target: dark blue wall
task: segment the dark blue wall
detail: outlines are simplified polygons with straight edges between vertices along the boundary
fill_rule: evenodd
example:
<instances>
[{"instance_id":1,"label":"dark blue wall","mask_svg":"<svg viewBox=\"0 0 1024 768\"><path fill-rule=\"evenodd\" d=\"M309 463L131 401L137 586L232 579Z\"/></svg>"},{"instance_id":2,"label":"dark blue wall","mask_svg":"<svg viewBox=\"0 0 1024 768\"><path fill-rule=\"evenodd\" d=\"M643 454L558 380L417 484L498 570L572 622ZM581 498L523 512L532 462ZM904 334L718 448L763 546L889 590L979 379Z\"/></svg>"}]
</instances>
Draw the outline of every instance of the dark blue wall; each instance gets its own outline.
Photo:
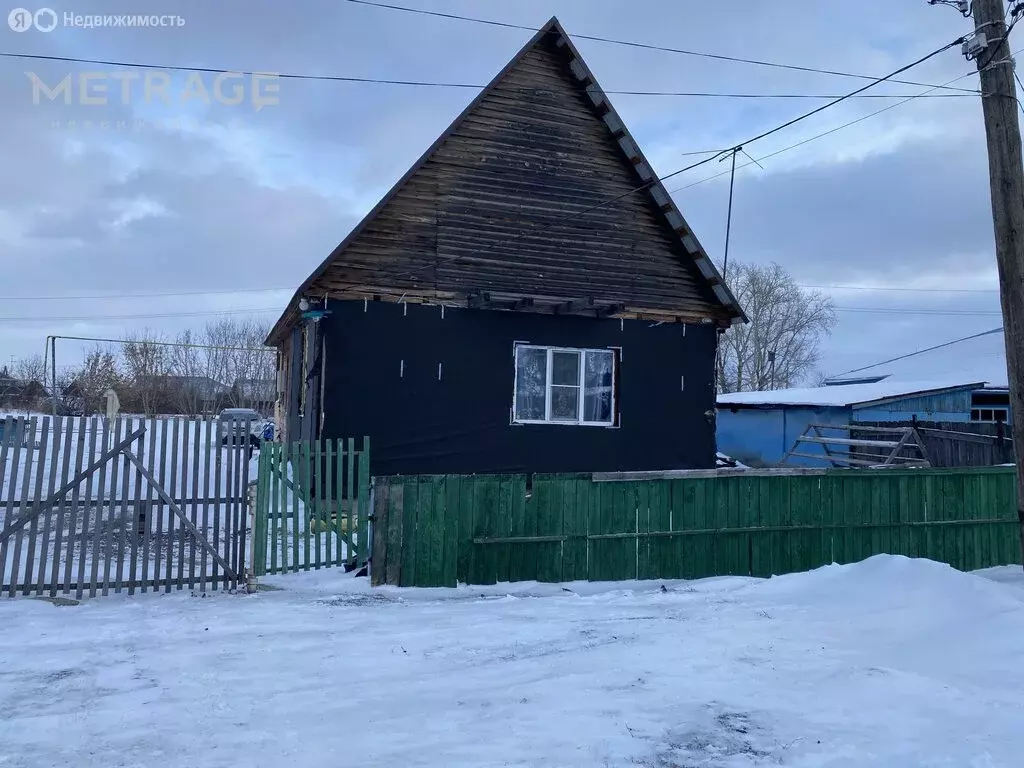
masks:
<instances>
[{"instance_id":1,"label":"dark blue wall","mask_svg":"<svg viewBox=\"0 0 1024 768\"><path fill-rule=\"evenodd\" d=\"M492 310L444 309L437 306L384 302L330 301L330 314L320 322L327 342L323 437L371 436L373 474L616 471L714 467L714 429L706 414L714 408L713 368L717 333L712 325L657 324L647 321L590 318ZM515 342L583 348L621 347L618 397L621 420L619 427L510 424L514 376L513 348Z\"/></svg>"}]
</instances>

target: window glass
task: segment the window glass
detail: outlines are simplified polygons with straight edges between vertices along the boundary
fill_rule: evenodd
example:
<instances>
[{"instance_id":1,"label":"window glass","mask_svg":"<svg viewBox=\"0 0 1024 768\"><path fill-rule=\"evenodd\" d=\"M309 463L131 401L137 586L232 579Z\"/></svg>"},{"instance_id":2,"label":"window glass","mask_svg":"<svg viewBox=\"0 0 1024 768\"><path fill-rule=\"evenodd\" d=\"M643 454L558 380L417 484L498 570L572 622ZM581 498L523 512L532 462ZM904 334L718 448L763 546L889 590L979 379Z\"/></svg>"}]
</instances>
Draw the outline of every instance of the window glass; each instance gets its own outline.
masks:
<instances>
[{"instance_id":1,"label":"window glass","mask_svg":"<svg viewBox=\"0 0 1024 768\"><path fill-rule=\"evenodd\" d=\"M562 385L579 386L579 362L580 354L576 352L552 351L552 385Z\"/></svg>"},{"instance_id":2,"label":"window glass","mask_svg":"<svg viewBox=\"0 0 1024 768\"><path fill-rule=\"evenodd\" d=\"M524 422L540 422L611 425L614 420L616 361L614 353L609 350L579 350L529 346L523 345L516 348L514 420Z\"/></svg>"},{"instance_id":3,"label":"window glass","mask_svg":"<svg viewBox=\"0 0 1024 768\"><path fill-rule=\"evenodd\" d=\"M515 417L519 420L544 420L546 407L547 349L520 347L516 351L516 392Z\"/></svg>"},{"instance_id":4,"label":"window glass","mask_svg":"<svg viewBox=\"0 0 1024 768\"><path fill-rule=\"evenodd\" d=\"M584 399L583 420L587 422L612 422L613 375L614 371L614 357L612 352L596 352L590 351L585 354Z\"/></svg>"},{"instance_id":5,"label":"window glass","mask_svg":"<svg viewBox=\"0 0 1024 768\"><path fill-rule=\"evenodd\" d=\"M551 421L579 421L579 388L566 386L552 386L551 393Z\"/></svg>"}]
</instances>

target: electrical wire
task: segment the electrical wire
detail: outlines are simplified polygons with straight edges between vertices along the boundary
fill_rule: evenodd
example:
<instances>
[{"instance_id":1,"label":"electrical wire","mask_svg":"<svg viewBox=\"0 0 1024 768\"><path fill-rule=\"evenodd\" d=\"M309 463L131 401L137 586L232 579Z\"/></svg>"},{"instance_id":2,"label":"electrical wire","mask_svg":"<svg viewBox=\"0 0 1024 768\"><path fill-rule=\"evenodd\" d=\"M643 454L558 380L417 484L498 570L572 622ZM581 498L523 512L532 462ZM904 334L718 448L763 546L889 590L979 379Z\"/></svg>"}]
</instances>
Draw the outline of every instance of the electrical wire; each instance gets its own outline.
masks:
<instances>
[{"instance_id":1,"label":"electrical wire","mask_svg":"<svg viewBox=\"0 0 1024 768\"><path fill-rule=\"evenodd\" d=\"M956 293L979 294L999 293L999 288L987 289L932 288L912 288L881 286L849 285L823 285L799 284L800 288L823 290L849 290L872 291L916 292L929 293Z\"/></svg>"},{"instance_id":2,"label":"electrical wire","mask_svg":"<svg viewBox=\"0 0 1024 768\"><path fill-rule=\"evenodd\" d=\"M0 57L98 65L104 66L210 74L257 75L273 76L282 79L440 88L482 90L486 84L328 75L320 75L297 73L270 73L195 66L153 64L127 61L53 55L0 52ZM711 98L720 99L761 100L771 99L780 100L826 100L840 98L835 95L789 93L766 93L687 91L602 90L605 94L645 97ZM934 94L932 98L960 98L978 95L977 90L953 93ZM905 94L858 94L855 98L890 99L907 98ZM518 89L524 92L533 92L539 89Z\"/></svg>"},{"instance_id":3,"label":"electrical wire","mask_svg":"<svg viewBox=\"0 0 1024 768\"><path fill-rule=\"evenodd\" d=\"M897 75L918 65L961 43L965 38L961 37L884 76L826 104L809 111L737 144L729 150L724 150L665 175L653 179L614 197L590 206L580 211L566 212L567 214L577 218L614 204L624 198L713 161L730 151L737 151L749 144L767 137L820 113L879 84L890 80ZM437 269L440 263L453 264L465 259L465 254L422 265L409 271L390 276L392 280L404 279L430 269ZM523 230L510 237L495 241L470 255L477 256L481 252L512 243L534 232ZM337 291L335 295L342 295L352 292L356 288L348 288ZM933 86L933 91L943 86Z\"/></svg>"},{"instance_id":4,"label":"electrical wire","mask_svg":"<svg viewBox=\"0 0 1024 768\"><path fill-rule=\"evenodd\" d=\"M16 296L0 296L0 300L5 301L27 300L31 301L68 300L113 300L170 297L213 296L246 293L258 293L291 291L294 287L281 287L277 288L226 289L218 290L170 292L129 293L125 294L60 295L50 295L36 296L23 294Z\"/></svg>"},{"instance_id":5,"label":"electrical wire","mask_svg":"<svg viewBox=\"0 0 1024 768\"><path fill-rule=\"evenodd\" d=\"M838 306L832 308L836 311L842 312L880 314L922 315L937 316L1002 316L1002 311L982 310L946 310L936 309L894 308L852 307L844 307Z\"/></svg>"},{"instance_id":6,"label":"electrical wire","mask_svg":"<svg viewBox=\"0 0 1024 768\"><path fill-rule=\"evenodd\" d=\"M191 312L108 315L94 315L59 317L46 315L40 316L6 316L0 317L0 322L87 322L105 320L139 319L206 316L240 314L280 313L280 306L272 308L261 308L230 310L220 310Z\"/></svg>"},{"instance_id":7,"label":"electrical wire","mask_svg":"<svg viewBox=\"0 0 1024 768\"><path fill-rule=\"evenodd\" d=\"M138 299L205 296L219 296L246 293L293 292L295 286L281 286L277 287L196 291L151 292L141 293L69 295L34 295L0 296L0 301L61 301L66 300L87 301L91 300L102 301L113 301ZM925 288L911 288L884 286L822 284L799 284L800 288L820 290L868 291L872 292L889 291L901 292L982 294L999 293L999 289Z\"/></svg>"},{"instance_id":8,"label":"electrical wire","mask_svg":"<svg viewBox=\"0 0 1024 768\"><path fill-rule=\"evenodd\" d=\"M911 96L905 99L821 133L812 136L761 157L757 162L761 162L797 148L814 141L828 136L888 111L925 96L938 87L937 86L919 94ZM670 194L674 194L727 175L729 171L724 171L693 182L687 185L670 190ZM946 82L947 84L954 83L976 74L976 71L972 71ZM751 162L741 164L738 169L746 168L754 164L753 158Z\"/></svg>"},{"instance_id":9,"label":"electrical wire","mask_svg":"<svg viewBox=\"0 0 1024 768\"><path fill-rule=\"evenodd\" d=\"M591 35L572 33L571 38L636 48L752 65L866 80L877 80L875 76L753 59L668 47ZM463 21L504 28L537 32L534 27L506 22L428 10L369 0L346 0L350 3L367 6L447 19ZM931 88L931 84L902 80L892 80L897 83ZM938 86L944 88L948 86Z\"/></svg>"},{"instance_id":10,"label":"electrical wire","mask_svg":"<svg viewBox=\"0 0 1024 768\"><path fill-rule=\"evenodd\" d=\"M913 357L964 342L969 341L997 333L1003 332L1003 326L979 333L967 336L933 346L876 363L847 371L834 375L828 378L836 378L864 371L884 365Z\"/></svg>"}]
</instances>

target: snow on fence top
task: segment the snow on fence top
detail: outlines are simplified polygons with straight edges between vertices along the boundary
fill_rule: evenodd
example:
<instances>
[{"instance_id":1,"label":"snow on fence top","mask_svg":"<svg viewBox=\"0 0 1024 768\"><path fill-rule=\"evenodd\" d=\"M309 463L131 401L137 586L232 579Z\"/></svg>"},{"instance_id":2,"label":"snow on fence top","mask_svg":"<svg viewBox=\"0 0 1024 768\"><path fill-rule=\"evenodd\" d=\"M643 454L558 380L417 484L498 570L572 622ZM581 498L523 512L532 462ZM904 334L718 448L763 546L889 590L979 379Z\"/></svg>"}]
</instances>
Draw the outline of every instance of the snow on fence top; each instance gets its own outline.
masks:
<instances>
[{"instance_id":1,"label":"snow on fence top","mask_svg":"<svg viewBox=\"0 0 1024 768\"><path fill-rule=\"evenodd\" d=\"M869 403L894 398L943 392L961 389L974 389L986 386L984 381L947 380L943 381L912 382L904 381L884 381L873 383L785 389L769 391L743 392L718 395L717 402L719 406L747 405L752 406L790 405L797 406L841 407Z\"/></svg>"}]
</instances>

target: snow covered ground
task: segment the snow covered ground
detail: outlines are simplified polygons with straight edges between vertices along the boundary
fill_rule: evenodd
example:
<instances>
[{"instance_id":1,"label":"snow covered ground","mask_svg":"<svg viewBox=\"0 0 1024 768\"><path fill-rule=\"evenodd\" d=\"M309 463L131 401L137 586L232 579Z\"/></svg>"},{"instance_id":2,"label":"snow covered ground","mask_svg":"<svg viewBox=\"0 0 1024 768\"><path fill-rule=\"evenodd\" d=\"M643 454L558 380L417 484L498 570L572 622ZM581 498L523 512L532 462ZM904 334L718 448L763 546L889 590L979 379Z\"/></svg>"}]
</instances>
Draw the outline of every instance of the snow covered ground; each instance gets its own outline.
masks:
<instances>
[{"instance_id":1,"label":"snow covered ground","mask_svg":"<svg viewBox=\"0 0 1024 768\"><path fill-rule=\"evenodd\" d=\"M111 597L64 608L28 598L0 602L0 766L302 766L678 766L936 766L983 768L1020 765L1024 747L1024 574L1016 567L965 575L933 562L880 555L865 562L766 580L724 578L687 582L549 585L524 584L439 590L369 590L365 582L335 570L266 579L281 590L248 595Z\"/></svg>"}]
</instances>

